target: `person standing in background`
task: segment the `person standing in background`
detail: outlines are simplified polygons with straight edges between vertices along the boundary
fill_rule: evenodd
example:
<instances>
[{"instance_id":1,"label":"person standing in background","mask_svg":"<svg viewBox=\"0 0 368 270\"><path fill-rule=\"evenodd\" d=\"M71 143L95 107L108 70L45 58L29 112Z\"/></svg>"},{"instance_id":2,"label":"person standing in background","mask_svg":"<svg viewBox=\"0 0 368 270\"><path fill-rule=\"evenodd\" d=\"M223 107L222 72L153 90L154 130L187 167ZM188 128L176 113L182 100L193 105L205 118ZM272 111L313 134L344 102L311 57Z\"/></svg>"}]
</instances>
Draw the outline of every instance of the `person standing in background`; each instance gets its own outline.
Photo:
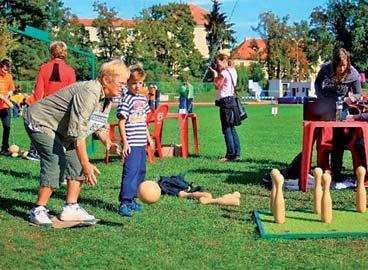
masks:
<instances>
[{"instance_id":1,"label":"person standing in background","mask_svg":"<svg viewBox=\"0 0 368 270\"><path fill-rule=\"evenodd\" d=\"M12 111L11 113L12 104L9 99L12 94L14 89L15 89L12 75L10 73L10 64L9 60L5 59L0 62L0 117L2 122L3 128L2 144L0 154L8 156L11 154L8 150L9 146L9 142L11 123L11 119Z\"/></svg>"},{"instance_id":2,"label":"person standing in background","mask_svg":"<svg viewBox=\"0 0 368 270\"><path fill-rule=\"evenodd\" d=\"M76 82L76 75L74 69L63 61L67 58L67 46L64 42L60 41L53 41L50 46L50 54L51 60L48 62L41 65L39 69L33 94L26 101L28 105L32 105L31 104L57 92L61 89L71 84ZM39 156L35 148L31 144L27 158L30 160L39 160Z\"/></svg>"},{"instance_id":3,"label":"person standing in background","mask_svg":"<svg viewBox=\"0 0 368 270\"><path fill-rule=\"evenodd\" d=\"M190 83L188 79L187 82L188 93L187 102L187 112L190 113L192 112L193 104L192 102L194 98L194 88L191 83L190 85Z\"/></svg>"},{"instance_id":4,"label":"person standing in background","mask_svg":"<svg viewBox=\"0 0 368 270\"><path fill-rule=\"evenodd\" d=\"M215 88L217 92L216 105L219 106L220 119L226 147L226 152L225 156L218 159L219 162L240 161L240 141L235 127L240 124L241 120L235 111L237 107L235 99L235 88L237 80L237 72L230 57L230 53L224 51L220 51L216 58L217 69L209 68L213 75Z\"/></svg>"}]
</instances>

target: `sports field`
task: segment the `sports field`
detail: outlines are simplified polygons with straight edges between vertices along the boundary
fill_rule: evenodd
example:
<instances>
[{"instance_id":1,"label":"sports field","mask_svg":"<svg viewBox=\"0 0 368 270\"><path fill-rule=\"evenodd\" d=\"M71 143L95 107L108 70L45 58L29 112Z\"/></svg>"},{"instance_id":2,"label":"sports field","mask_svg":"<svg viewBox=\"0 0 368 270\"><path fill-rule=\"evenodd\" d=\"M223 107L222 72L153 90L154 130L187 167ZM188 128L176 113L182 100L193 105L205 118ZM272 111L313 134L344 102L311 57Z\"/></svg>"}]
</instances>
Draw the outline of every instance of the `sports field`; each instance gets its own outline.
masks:
<instances>
[{"instance_id":1,"label":"sports field","mask_svg":"<svg viewBox=\"0 0 368 270\"><path fill-rule=\"evenodd\" d=\"M80 205L101 220L99 224L93 227L60 230L40 228L28 225L27 218L36 196L38 185L39 163L18 158L0 157L0 269L305 269L368 269L368 238L298 239L261 239L253 215L253 209L268 209L270 191L261 185L262 176L273 168L285 167L301 149L302 120L302 107L298 105L279 106L279 114L276 118L271 116L271 105L247 106L249 118L238 128L242 149L242 161L235 163L218 163L217 158L223 155L225 147L221 132L217 108L213 106L195 107L199 120L200 157L191 156L186 160L179 158L169 158L147 165L147 179L157 179L158 175L172 176L184 171L186 180L202 186L215 196L237 191L242 195L240 207L226 207L211 205L200 205L197 201L163 196L158 203L145 206L145 210L131 218L122 217L116 214L120 185L121 165L117 157L108 166L103 163L104 153L100 143L96 154L90 157L102 172L95 187L85 187L80 198ZM289 192L284 194L287 210L312 207L312 193ZM333 207L337 209L354 209L355 190L332 191ZM13 121L11 140L23 149L28 148L29 142L20 118ZM179 143L178 123L170 118L165 123L163 143ZM58 214L63 204L65 186L55 192L49 204L50 214ZM352 173L352 164L350 154L346 153L344 163L346 173ZM190 154L194 152L190 141ZM112 112L110 120L116 121Z\"/></svg>"}]
</instances>

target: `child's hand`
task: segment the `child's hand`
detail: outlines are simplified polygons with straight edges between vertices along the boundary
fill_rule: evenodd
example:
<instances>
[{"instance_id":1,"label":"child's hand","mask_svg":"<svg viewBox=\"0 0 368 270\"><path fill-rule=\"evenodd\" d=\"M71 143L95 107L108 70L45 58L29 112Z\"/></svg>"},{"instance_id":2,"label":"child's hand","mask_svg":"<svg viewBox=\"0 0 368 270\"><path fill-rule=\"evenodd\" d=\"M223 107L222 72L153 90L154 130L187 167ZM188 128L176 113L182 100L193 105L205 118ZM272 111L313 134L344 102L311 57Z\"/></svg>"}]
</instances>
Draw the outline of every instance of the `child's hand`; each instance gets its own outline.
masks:
<instances>
[{"instance_id":1,"label":"child's hand","mask_svg":"<svg viewBox=\"0 0 368 270\"><path fill-rule=\"evenodd\" d=\"M146 138L148 139L148 143L150 148L153 150L154 150L155 146L154 148L154 143L151 137Z\"/></svg>"},{"instance_id":2,"label":"child's hand","mask_svg":"<svg viewBox=\"0 0 368 270\"><path fill-rule=\"evenodd\" d=\"M130 154L131 150L131 148L129 144L130 143L125 143L123 146L123 156L126 157Z\"/></svg>"}]
</instances>

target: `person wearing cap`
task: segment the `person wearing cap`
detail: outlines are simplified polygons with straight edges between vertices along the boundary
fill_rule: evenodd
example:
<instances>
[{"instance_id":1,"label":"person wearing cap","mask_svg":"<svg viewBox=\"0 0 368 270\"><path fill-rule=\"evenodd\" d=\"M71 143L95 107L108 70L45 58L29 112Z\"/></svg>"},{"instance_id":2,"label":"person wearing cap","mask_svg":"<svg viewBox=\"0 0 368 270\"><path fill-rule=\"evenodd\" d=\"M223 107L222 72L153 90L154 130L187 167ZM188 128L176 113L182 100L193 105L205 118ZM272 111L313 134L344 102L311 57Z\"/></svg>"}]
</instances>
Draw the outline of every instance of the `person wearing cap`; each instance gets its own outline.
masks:
<instances>
[{"instance_id":1,"label":"person wearing cap","mask_svg":"<svg viewBox=\"0 0 368 270\"><path fill-rule=\"evenodd\" d=\"M0 154L8 156L10 155L9 149L8 151L9 145L9 140L11 125L11 117L12 113L11 110L13 106L9 99L12 94L13 90L15 89L12 75L9 73L10 69L10 64L9 60L5 59L0 62L0 116L3 127L2 144Z\"/></svg>"},{"instance_id":2,"label":"person wearing cap","mask_svg":"<svg viewBox=\"0 0 368 270\"><path fill-rule=\"evenodd\" d=\"M29 107L24 118L25 127L32 143L36 148L40 156L40 186L35 206L31 209L30 221L36 225L45 226L52 226L52 222L48 215L47 204L54 190L58 188L60 181L67 179L67 186L66 201L59 217L62 221L95 222L95 217L79 206L78 199L83 183L93 186L97 183L96 174L100 174L98 168L89 161L86 149L86 138L92 134L96 134L108 150L112 149L120 155L119 147L111 142L108 130L108 115L111 109L111 101L113 97L120 97L122 90L126 83L130 73L125 64L120 60L114 60L102 65L98 76L96 80L77 82L66 87L36 102Z\"/></svg>"},{"instance_id":3,"label":"person wearing cap","mask_svg":"<svg viewBox=\"0 0 368 270\"><path fill-rule=\"evenodd\" d=\"M64 42L60 41L53 41L50 46L50 61L41 65L39 69L37 77L34 91L32 95L26 99L27 104L30 105L50 95L55 93L61 89L71 84L76 82L76 75L74 70L71 66L64 62L67 56L67 46ZM27 157L30 160L39 160L39 156L35 148L31 144Z\"/></svg>"}]
</instances>

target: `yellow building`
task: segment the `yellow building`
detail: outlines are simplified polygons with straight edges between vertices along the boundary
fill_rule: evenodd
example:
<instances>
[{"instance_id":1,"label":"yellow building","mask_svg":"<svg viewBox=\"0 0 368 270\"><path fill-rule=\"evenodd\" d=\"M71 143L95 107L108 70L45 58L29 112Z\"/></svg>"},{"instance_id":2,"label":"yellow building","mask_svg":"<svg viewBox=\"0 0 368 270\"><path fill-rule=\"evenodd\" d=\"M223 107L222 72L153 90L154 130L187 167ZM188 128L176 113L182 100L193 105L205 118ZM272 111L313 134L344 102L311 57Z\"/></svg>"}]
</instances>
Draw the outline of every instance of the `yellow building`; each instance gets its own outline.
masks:
<instances>
[{"instance_id":1,"label":"yellow building","mask_svg":"<svg viewBox=\"0 0 368 270\"><path fill-rule=\"evenodd\" d=\"M193 19L196 24L194 31L194 42L196 47L203 57L208 58L209 54L207 45L206 40L206 33L204 24L207 22L204 18L205 15L210 13L209 11L202 8L193 4L188 4L189 8L191 12ZM89 32L91 42L92 41L98 41L97 30L92 24L94 19L88 18L81 18L77 20L80 24L84 25ZM135 26L137 22L136 20L128 19L119 19L114 22L114 26L118 31L122 25L131 28Z\"/></svg>"}]
</instances>

